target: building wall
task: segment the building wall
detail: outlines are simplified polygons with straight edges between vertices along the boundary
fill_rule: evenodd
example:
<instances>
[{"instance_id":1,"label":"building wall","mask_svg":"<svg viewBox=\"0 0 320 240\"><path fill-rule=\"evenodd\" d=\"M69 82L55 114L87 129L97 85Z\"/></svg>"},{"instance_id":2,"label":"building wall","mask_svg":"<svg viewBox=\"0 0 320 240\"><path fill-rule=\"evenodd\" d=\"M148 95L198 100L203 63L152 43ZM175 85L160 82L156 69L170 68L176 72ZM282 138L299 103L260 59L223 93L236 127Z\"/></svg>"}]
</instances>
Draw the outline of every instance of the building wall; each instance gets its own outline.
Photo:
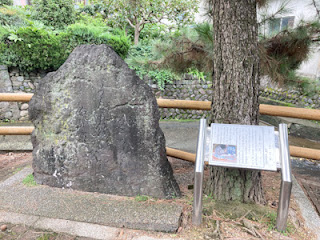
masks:
<instances>
[{"instance_id":1,"label":"building wall","mask_svg":"<svg viewBox=\"0 0 320 240\"><path fill-rule=\"evenodd\" d=\"M296 27L302 20L307 21L311 21L316 18L316 10L312 4L312 0L290 0L286 6L287 12L278 17L283 17L294 16L294 22L293 27ZM315 79L320 79L320 47L314 47L310 53L309 57L306 61L302 63L300 67L297 71L300 75L308 77ZM265 12L271 15L276 12L284 1L285 0L268 0L264 8L258 9L258 21L261 21L261 15ZM205 3L209 0L200 0L199 11L194 18L198 24L208 19L204 16L207 10ZM268 30L268 26L264 25L266 26L262 26L261 33L267 34Z\"/></svg>"},{"instance_id":2,"label":"building wall","mask_svg":"<svg viewBox=\"0 0 320 240\"><path fill-rule=\"evenodd\" d=\"M312 0L290 0L286 6L287 12L278 16L281 17L294 16L294 27L297 27L301 21L311 21L316 19L316 9L312 4ZM309 55L309 58L304 62L301 65L297 71L298 74L315 79L319 79L320 75L320 47L313 47ZM267 5L263 8L259 10L258 15L258 19L262 20L261 19L261 13L265 11L270 15L276 12L284 1L282 0L270 0ZM267 28L263 30L268 31L267 26L264 27Z\"/></svg>"},{"instance_id":3,"label":"building wall","mask_svg":"<svg viewBox=\"0 0 320 240\"><path fill-rule=\"evenodd\" d=\"M14 0L13 3L14 1L14 5L23 6L28 5L28 2L30 1L26 0Z\"/></svg>"}]
</instances>

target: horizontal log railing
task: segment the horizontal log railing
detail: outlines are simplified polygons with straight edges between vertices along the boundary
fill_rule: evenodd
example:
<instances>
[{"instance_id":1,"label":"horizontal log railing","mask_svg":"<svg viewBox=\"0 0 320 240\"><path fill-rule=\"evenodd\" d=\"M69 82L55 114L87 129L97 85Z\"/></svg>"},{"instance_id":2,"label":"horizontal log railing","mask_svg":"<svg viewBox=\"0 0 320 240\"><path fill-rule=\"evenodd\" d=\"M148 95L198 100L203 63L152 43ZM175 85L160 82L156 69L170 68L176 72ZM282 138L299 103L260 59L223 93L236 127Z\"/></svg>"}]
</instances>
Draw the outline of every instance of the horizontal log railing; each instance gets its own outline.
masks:
<instances>
[{"instance_id":1,"label":"horizontal log railing","mask_svg":"<svg viewBox=\"0 0 320 240\"><path fill-rule=\"evenodd\" d=\"M290 155L294 157L306 158L309 159L320 160L320 150L307 148L300 147L294 146L289 146ZM186 160L187 161L192 162L194 163L196 158L196 154L191 153L172 148L166 147L166 151L168 156L174 157Z\"/></svg>"},{"instance_id":2,"label":"horizontal log railing","mask_svg":"<svg viewBox=\"0 0 320 240\"><path fill-rule=\"evenodd\" d=\"M26 93L20 94L22 93L0 93L0 102L4 102L2 101L9 102L29 102L31 99L33 95L32 93L28 94Z\"/></svg>"},{"instance_id":3,"label":"horizontal log railing","mask_svg":"<svg viewBox=\"0 0 320 240\"><path fill-rule=\"evenodd\" d=\"M276 106L260 104L259 110L260 114L267 115L288 117L304 119L315 120L320 120L320 110L299 108ZM207 101L176 100L166 99L157 99L157 102L160 108L179 108L183 109L206 110L211 110L211 102ZM320 150L293 146L290 146L290 155L292 156L313 159L320 160ZM35 127L0 127L0 135L30 135ZM33 95L33 94L2 93L1 93L0 94L0 101L19 102L29 102ZM179 158L189 161L194 162L195 158L195 154L190 153L175 149L170 148L166 148L168 155Z\"/></svg>"},{"instance_id":4,"label":"horizontal log railing","mask_svg":"<svg viewBox=\"0 0 320 240\"><path fill-rule=\"evenodd\" d=\"M296 157L306 158L311 159L320 160L320 150L315 149L305 148L294 146L290 146L290 155ZM0 127L0 135L30 135L34 129L34 127L30 126L21 126L19 127ZM192 162L196 161L195 160L195 154L167 147L166 149L168 157L169 156L176 157L182 159Z\"/></svg>"},{"instance_id":5,"label":"horizontal log railing","mask_svg":"<svg viewBox=\"0 0 320 240\"><path fill-rule=\"evenodd\" d=\"M265 115L288 117L295 118L312 120L316 120L320 121L320 110L314 109L310 109L289 107L268 105L264 104L260 104L259 109L260 114ZM211 102L209 101L180 100L162 99L157 99L158 106L161 108L179 108L183 109L204 110L211 110ZM0 93L0 101L21 102L28 102L32 98L33 94L6 93Z\"/></svg>"},{"instance_id":6,"label":"horizontal log railing","mask_svg":"<svg viewBox=\"0 0 320 240\"><path fill-rule=\"evenodd\" d=\"M267 115L287 117L320 121L320 110L314 109L297 108L291 107L277 106L262 104L260 104L259 109L259 113L263 115ZM211 110L211 101L203 101L181 100L161 99L157 99L158 104L160 108L180 108L184 109L205 110Z\"/></svg>"}]
</instances>

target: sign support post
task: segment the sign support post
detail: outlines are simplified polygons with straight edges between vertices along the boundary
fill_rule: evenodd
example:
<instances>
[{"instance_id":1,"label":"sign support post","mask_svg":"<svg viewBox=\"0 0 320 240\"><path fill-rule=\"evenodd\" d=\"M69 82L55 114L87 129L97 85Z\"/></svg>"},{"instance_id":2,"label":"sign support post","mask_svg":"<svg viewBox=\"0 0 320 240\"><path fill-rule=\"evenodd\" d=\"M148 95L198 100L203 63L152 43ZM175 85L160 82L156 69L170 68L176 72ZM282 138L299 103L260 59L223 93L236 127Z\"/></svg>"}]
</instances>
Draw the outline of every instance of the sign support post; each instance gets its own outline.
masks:
<instances>
[{"instance_id":1,"label":"sign support post","mask_svg":"<svg viewBox=\"0 0 320 240\"><path fill-rule=\"evenodd\" d=\"M279 200L277 216L276 225L277 230L282 231L286 230L288 214L290 198L291 194L292 185L291 166L289 148L288 142L288 138L287 125L285 124L280 124L279 127L280 149L281 171L281 186Z\"/></svg>"},{"instance_id":2,"label":"sign support post","mask_svg":"<svg viewBox=\"0 0 320 240\"><path fill-rule=\"evenodd\" d=\"M198 136L197 149L196 161L195 165L194 186L194 195L193 210L192 223L197 226L201 224L202 220L202 207L203 187L204 165L205 148L206 134L207 123L206 119L201 119L200 122L200 127Z\"/></svg>"},{"instance_id":3,"label":"sign support post","mask_svg":"<svg viewBox=\"0 0 320 240\"><path fill-rule=\"evenodd\" d=\"M273 171L277 171L281 167L281 184L276 225L277 230L282 231L286 230L288 214L292 185L291 165L288 141L288 132L286 124L279 124L279 136L274 127L266 126L253 126L229 124L212 124L208 128L206 119L200 119L200 126L197 147L194 181L194 196L192 221L193 225L200 225L202 221L202 207L203 189L204 167L205 161L214 166L228 167L250 169Z\"/></svg>"}]
</instances>

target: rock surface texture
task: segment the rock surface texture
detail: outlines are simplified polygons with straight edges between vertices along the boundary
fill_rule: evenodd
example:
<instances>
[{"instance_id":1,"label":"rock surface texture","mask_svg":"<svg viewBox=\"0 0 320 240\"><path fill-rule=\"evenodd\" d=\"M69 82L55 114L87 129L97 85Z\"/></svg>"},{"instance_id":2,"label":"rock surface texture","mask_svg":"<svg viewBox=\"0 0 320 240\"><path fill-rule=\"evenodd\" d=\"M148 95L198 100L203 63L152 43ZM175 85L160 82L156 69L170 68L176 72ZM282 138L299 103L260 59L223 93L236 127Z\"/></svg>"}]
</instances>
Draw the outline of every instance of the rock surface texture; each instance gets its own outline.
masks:
<instances>
[{"instance_id":1,"label":"rock surface texture","mask_svg":"<svg viewBox=\"0 0 320 240\"><path fill-rule=\"evenodd\" d=\"M120 57L109 47L105 45L82 45L75 49L64 64L55 72L50 73L42 79L36 92L29 105L29 115L36 128L32 134L33 152L33 162L34 176L37 183L57 187L71 188L80 190L130 196L141 195L147 195L162 198L168 198L180 195L180 190L173 176L172 169L166 157L165 150L165 141L163 133L159 126L159 113L156 100L148 86L142 82Z\"/></svg>"}]
</instances>

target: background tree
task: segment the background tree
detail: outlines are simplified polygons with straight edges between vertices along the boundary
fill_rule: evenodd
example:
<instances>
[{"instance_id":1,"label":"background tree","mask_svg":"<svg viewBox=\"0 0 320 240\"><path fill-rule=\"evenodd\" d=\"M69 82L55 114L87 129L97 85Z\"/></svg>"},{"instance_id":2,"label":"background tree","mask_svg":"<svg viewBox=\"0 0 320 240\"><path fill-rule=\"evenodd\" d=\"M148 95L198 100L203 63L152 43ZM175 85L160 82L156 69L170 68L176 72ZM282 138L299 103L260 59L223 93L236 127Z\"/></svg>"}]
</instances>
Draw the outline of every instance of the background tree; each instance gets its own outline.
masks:
<instances>
[{"instance_id":1,"label":"background tree","mask_svg":"<svg viewBox=\"0 0 320 240\"><path fill-rule=\"evenodd\" d=\"M75 22L75 11L74 4L73 0L33 0L32 2L34 10L33 15L34 19L36 19L42 21L45 25L54 27L55 28L65 28L66 26Z\"/></svg>"},{"instance_id":2,"label":"background tree","mask_svg":"<svg viewBox=\"0 0 320 240\"><path fill-rule=\"evenodd\" d=\"M194 12L196 12L199 4L197 0L103 0L104 4L109 8L114 10L109 12L107 17L109 20L114 19L118 22L126 21L130 27L134 29L134 43L138 45L140 34L146 24L150 24L159 23L164 20L174 23L178 24L184 24L191 23L193 20Z\"/></svg>"},{"instance_id":3,"label":"background tree","mask_svg":"<svg viewBox=\"0 0 320 240\"><path fill-rule=\"evenodd\" d=\"M13 5L13 0L1 0L0 2L0 6L9 5Z\"/></svg>"},{"instance_id":4,"label":"background tree","mask_svg":"<svg viewBox=\"0 0 320 240\"><path fill-rule=\"evenodd\" d=\"M212 0L213 13L214 43L213 74L213 84L212 109L211 122L218 123L237 124L258 125L258 112L259 66L258 43L258 31L256 6L257 2L254 0L241 0L237 1L229 0ZM261 180L261 172L248 170L223 168L219 167L210 167L210 175L206 187L206 193L211 195L218 200L235 200L243 202L264 202L263 190Z\"/></svg>"}]
</instances>

